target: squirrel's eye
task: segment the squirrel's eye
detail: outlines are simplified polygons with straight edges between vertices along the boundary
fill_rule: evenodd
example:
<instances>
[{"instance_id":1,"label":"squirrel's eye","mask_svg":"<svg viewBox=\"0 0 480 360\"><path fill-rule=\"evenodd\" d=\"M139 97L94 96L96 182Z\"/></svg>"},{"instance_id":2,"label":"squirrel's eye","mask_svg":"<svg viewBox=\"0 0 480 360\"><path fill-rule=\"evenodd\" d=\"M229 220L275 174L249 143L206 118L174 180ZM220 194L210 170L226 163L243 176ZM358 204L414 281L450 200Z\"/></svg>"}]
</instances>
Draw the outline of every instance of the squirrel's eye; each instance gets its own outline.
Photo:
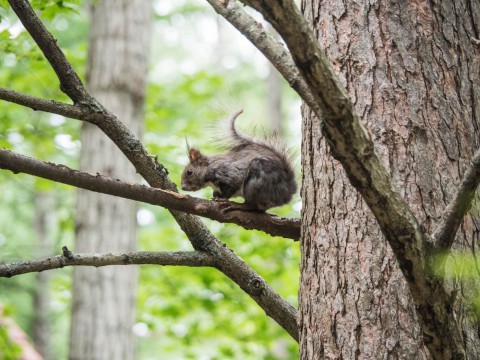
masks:
<instances>
[{"instance_id":1,"label":"squirrel's eye","mask_svg":"<svg viewBox=\"0 0 480 360\"><path fill-rule=\"evenodd\" d=\"M190 169L188 169L186 173L189 177L190 176L193 174L193 171Z\"/></svg>"}]
</instances>

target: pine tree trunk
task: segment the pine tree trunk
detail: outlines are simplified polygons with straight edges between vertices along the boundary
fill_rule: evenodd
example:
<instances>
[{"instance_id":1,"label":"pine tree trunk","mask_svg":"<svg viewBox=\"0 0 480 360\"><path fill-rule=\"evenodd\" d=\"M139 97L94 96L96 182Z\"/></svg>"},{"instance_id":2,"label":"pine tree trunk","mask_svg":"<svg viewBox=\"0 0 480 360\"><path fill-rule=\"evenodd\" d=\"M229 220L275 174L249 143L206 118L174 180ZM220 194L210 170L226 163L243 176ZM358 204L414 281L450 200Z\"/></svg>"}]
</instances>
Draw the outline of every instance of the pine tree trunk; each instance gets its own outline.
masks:
<instances>
[{"instance_id":1,"label":"pine tree trunk","mask_svg":"<svg viewBox=\"0 0 480 360\"><path fill-rule=\"evenodd\" d=\"M480 31L480 3L469 1L383 1L377 2L330 0L303 0L302 11L316 31L319 42L331 61L377 145L377 150L398 188L423 226L430 232L435 229L445 205L449 202L475 149L479 147L480 105L480 49L470 38L477 38ZM332 158L318 128L312 126L312 113L304 108L304 137L302 146L303 174L302 252L300 302L300 346L302 359L340 358L384 359L388 358L421 359L432 358L424 342L411 295L394 256L367 206L348 181L340 164ZM461 328L465 353L468 358L480 358L479 335L469 316L468 304L461 297L469 290L460 281L447 285L457 299L455 310ZM472 251L478 247L480 219L467 215L457 236L455 247Z\"/></svg>"},{"instance_id":2,"label":"pine tree trunk","mask_svg":"<svg viewBox=\"0 0 480 360\"><path fill-rule=\"evenodd\" d=\"M87 76L87 85L97 99L117 116L140 137L143 127L143 111L149 43L151 7L150 1L138 0L99 0L92 9ZM120 266L116 267L94 268L75 267L69 359L73 360L134 359L134 340L132 329L135 319L137 274L136 267ZM136 204L130 201L79 189L77 200L76 231L76 252L112 252L131 251L136 249ZM95 127L85 123L81 137L82 145L80 168L85 171L96 172L131 182L136 181L135 170L125 157L108 138Z\"/></svg>"}]
</instances>

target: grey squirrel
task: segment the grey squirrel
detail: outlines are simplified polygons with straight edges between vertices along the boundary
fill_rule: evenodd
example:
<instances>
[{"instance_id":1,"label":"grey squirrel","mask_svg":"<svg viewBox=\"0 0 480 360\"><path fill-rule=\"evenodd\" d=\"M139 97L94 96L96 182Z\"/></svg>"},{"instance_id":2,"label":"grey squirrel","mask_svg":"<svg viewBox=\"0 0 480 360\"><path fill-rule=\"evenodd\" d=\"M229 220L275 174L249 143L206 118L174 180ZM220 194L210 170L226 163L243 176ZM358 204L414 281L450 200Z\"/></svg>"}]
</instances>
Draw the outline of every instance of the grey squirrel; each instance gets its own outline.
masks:
<instances>
[{"instance_id":1,"label":"grey squirrel","mask_svg":"<svg viewBox=\"0 0 480 360\"><path fill-rule=\"evenodd\" d=\"M284 151L267 141L257 139L238 133L235 127L236 119L244 110L237 110L229 117L230 129L229 145L227 153L209 156L204 155L197 149L188 147L188 155L190 162L183 171L181 181L182 190L189 191L195 191L210 185L214 190L213 195L214 200L224 202L223 211L239 210L250 211L265 211L270 208L286 204L290 201L297 188L293 167L287 155ZM243 204L227 201L234 196L242 196L245 200Z\"/></svg>"}]
</instances>

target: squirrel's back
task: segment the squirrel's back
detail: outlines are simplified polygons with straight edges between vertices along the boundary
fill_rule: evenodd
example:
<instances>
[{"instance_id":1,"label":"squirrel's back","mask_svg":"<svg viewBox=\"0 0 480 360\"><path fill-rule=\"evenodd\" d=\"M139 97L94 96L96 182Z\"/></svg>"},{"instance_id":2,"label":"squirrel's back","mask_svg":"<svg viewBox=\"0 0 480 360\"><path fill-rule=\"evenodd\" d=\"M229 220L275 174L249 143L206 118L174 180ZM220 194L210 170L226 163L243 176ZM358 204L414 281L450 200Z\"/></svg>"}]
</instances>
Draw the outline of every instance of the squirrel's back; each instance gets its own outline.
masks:
<instances>
[{"instance_id":1,"label":"squirrel's back","mask_svg":"<svg viewBox=\"0 0 480 360\"><path fill-rule=\"evenodd\" d=\"M295 174L290 157L285 148L279 145L275 138L269 139L257 139L241 133L236 130L235 123L237 118L244 110L237 110L229 117L230 131L230 138L228 142L228 147L231 153L241 153L249 159L248 172L243 183L243 194L246 203L259 210L263 210L288 203L297 189L297 184L295 178Z\"/></svg>"}]
</instances>

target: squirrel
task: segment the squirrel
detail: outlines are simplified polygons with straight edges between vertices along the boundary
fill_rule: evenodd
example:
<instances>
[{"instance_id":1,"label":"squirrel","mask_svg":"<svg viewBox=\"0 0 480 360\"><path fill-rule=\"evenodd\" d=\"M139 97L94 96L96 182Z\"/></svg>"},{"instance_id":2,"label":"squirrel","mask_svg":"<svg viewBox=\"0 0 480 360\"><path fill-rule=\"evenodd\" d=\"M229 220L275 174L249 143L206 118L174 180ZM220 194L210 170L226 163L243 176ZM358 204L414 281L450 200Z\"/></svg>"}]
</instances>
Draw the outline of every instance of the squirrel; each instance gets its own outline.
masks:
<instances>
[{"instance_id":1,"label":"squirrel","mask_svg":"<svg viewBox=\"0 0 480 360\"><path fill-rule=\"evenodd\" d=\"M244 110L237 110L229 117L230 134L226 153L209 156L204 155L197 148L190 148L187 141L188 156L190 161L182 173L181 182L182 191L196 191L208 186L213 188L213 200L223 202L223 212L238 210L263 212L273 207L284 205L291 201L293 194L298 190L293 167L286 152L269 141L256 139L240 133L235 129L235 120ZM244 203L238 203L227 200L234 196L240 196L244 197Z\"/></svg>"}]
</instances>

